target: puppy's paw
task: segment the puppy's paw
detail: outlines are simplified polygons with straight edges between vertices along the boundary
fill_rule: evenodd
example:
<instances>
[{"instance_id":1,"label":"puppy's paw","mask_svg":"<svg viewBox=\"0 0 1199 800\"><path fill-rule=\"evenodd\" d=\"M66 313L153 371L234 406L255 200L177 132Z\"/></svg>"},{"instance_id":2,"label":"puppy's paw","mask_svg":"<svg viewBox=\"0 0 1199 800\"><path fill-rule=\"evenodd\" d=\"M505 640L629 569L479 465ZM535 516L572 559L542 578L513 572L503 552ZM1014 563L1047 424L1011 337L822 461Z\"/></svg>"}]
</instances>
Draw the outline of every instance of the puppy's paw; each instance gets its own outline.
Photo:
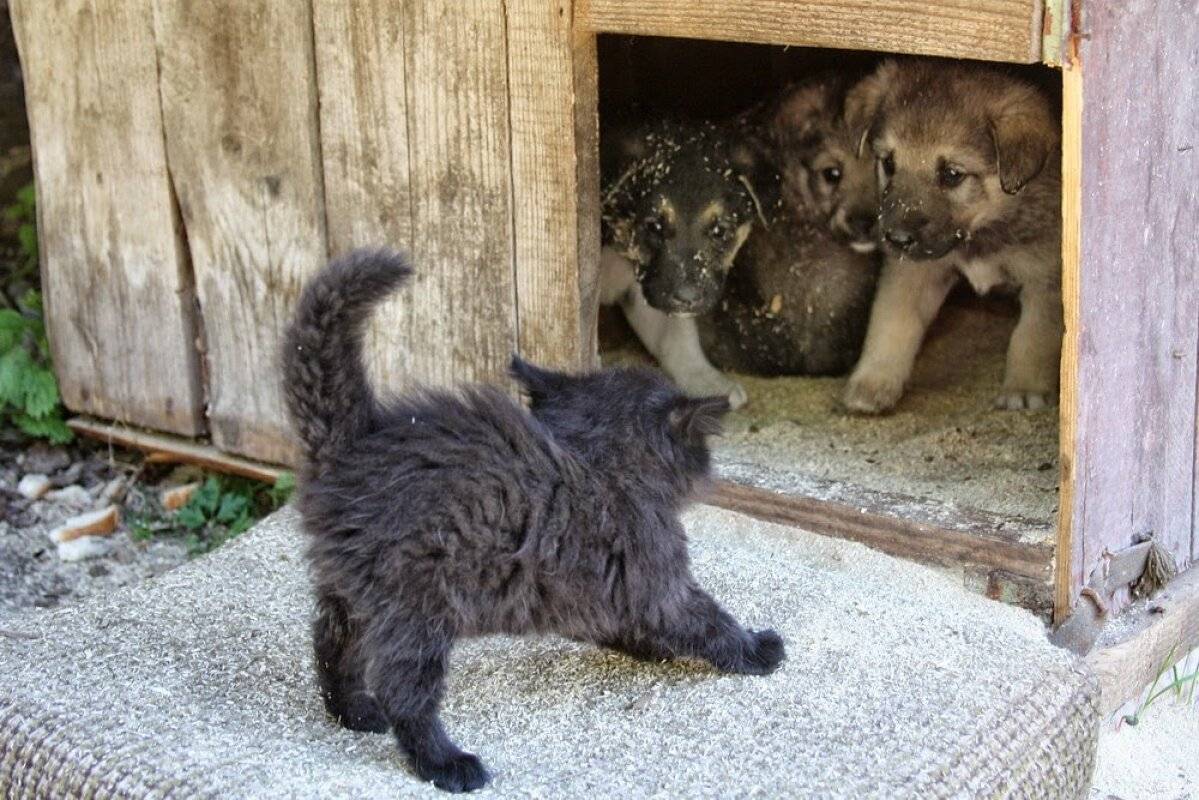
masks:
<instances>
[{"instance_id":1,"label":"puppy's paw","mask_svg":"<svg viewBox=\"0 0 1199 800\"><path fill-rule=\"evenodd\" d=\"M904 379L883 373L856 373L850 378L843 395L843 404L848 411L861 414L878 414L891 410L902 396L904 389Z\"/></svg>"},{"instance_id":2,"label":"puppy's paw","mask_svg":"<svg viewBox=\"0 0 1199 800\"><path fill-rule=\"evenodd\" d=\"M994 407L1003 410L1041 410L1054 404L1056 400L1055 394L1051 392L1010 389L1005 388L994 398Z\"/></svg>"},{"instance_id":3,"label":"puppy's paw","mask_svg":"<svg viewBox=\"0 0 1199 800\"><path fill-rule=\"evenodd\" d=\"M740 384L717 371L710 372L699 372L680 375L676 378L677 385L687 394L692 397L699 397L728 396L730 408L736 409L745 405L748 400L747 392Z\"/></svg>"},{"instance_id":4,"label":"puppy's paw","mask_svg":"<svg viewBox=\"0 0 1199 800\"><path fill-rule=\"evenodd\" d=\"M422 779L433 783L436 787L445 791L457 793L468 792L482 788L490 781L490 775L478 757L469 753L458 753L442 761L434 762L421 762L416 765L416 771Z\"/></svg>"}]
</instances>

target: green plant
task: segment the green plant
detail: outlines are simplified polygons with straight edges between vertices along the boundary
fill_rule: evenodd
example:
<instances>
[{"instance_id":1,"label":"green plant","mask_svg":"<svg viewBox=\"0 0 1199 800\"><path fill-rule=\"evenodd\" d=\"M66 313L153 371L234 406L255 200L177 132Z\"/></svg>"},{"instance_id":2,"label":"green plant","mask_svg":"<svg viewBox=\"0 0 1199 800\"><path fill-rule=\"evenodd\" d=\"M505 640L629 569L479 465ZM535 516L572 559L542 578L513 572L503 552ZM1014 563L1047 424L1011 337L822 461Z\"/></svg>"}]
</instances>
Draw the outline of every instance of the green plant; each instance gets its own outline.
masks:
<instances>
[{"instance_id":1,"label":"green plant","mask_svg":"<svg viewBox=\"0 0 1199 800\"><path fill-rule=\"evenodd\" d=\"M18 190L15 201L2 212L5 219L16 224L17 260L5 265L0 295L0 359L0 421L6 421L31 436L46 438L56 443L65 443L74 437L63 421L58 385L50 365L50 354L44 326L41 297L36 289L28 288L18 300L13 300L13 292L28 286L27 279L35 279L38 265L38 238L36 226L36 203L33 184Z\"/></svg>"},{"instance_id":2,"label":"green plant","mask_svg":"<svg viewBox=\"0 0 1199 800\"><path fill-rule=\"evenodd\" d=\"M58 385L50 364L49 347L42 318L40 295L31 289L19 302L17 308L0 309L0 417L29 435L46 438L55 443L66 443L74 437L63 420Z\"/></svg>"},{"instance_id":3,"label":"green plant","mask_svg":"<svg viewBox=\"0 0 1199 800\"><path fill-rule=\"evenodd\" d=\"M1183 690L1187 689L1186 703L1191 704L1197 681L1199 683L1199 669L1190 674L1180 676L1178 663L1174 663L1174 657L1178 646L1174 644L1159 668L1154 680L1142 701L1135 712L1124 717L1124 722L1133 726L1137 725L1142 715L1153 703L1166 694L1173 692L1180 700L1183 696ZM1172 671L1172 678L1170 682L1159 689L1158 684L1168 668Z\"/></svg>"},{"instance_id":4,"label":"green plant","mask_svg":"<svg viewBox=\"0 0 1199 800\"><path fill-rule=\"evenodd\" d=\"M286 502L295 486L294 476L290 473L283 473L274 485L246 479L217 476L209 476L183 507L174 514L173 521L186 531L189 551L194 554L206 552L243 533L260 517L277 509ZM153 535L153 530L148 525L144 535Z\"/></svg>"}]
</instances>

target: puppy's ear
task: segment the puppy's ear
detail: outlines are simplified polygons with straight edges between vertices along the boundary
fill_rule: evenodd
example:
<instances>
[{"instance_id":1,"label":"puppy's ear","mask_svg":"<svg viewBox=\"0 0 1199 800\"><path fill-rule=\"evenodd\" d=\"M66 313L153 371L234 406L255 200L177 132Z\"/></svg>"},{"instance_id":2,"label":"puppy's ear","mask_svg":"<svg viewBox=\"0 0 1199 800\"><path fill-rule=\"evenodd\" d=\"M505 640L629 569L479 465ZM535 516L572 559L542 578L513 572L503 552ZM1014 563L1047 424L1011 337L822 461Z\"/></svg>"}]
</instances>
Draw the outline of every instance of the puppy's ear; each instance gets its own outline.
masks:
<instances>
[{"instance_id":1,"label":"puppy's ear","mask_svg":"<svg viewBox=\"0 0 1199 800\"><path fill-rule=\"evenodd\" d=\"M1007 194L1016 194L1041 172L1056 147L1058 132L1044 106L1035 95L1035 90L1030 88L991 113L990 131L996 154L998 171L1002 188Z\"/></svg>"},{"instance_id":2,"label":"puppy's ear","mask_svg":"<svg viewBox=\"0 0 1199 800\"><path fill-rule=\"evenodd\" d=\"M509 368L509 373L522 387L532 401L536 402L560 391L566 386L570 379L568 375L550 370L544 369L524 360L517 355L513 355Z\"/></svg>"},{"instance_id":3,"label":"puppy's ear","mask_svg":"<svg viewBox=\"0 0 1199 800\"><path fill-rule=\"evenodd\" d=\"M802 84L787 89L782 96L770 120L769 126L772 138L781 146L789 146L793 147L818 138L820 123L832 116L829 106L832 101L829 89L821 83Z\"/></svg>"},{"instance_id":4,"label":"puppy's ear","mask_svg":"<svg viewBox=\"0 0 1199 800\"><path fill-rule=\"evenodd\" d=\"M681 398L669 412L668 420L672 431L676 436L685 441L701 441L705 436L719 435L723 430L722 419L730 409L728 398L723 396L698 398Z\"/></svg>"},{"instance_id":5,"label":"puppy's ear","mask_svg":"<svg viewBox=\"0 0 1199 800\"><path fill-rule=\"evenodd\" d=\"M879 117L883 102L894 83L900 64L891 58L879 64L875 71L854 85L846 95L843 111L843 118L852 140L857 146L857 153L860 157L865 150L868 138Z\"/></svg>"}]
</instances>

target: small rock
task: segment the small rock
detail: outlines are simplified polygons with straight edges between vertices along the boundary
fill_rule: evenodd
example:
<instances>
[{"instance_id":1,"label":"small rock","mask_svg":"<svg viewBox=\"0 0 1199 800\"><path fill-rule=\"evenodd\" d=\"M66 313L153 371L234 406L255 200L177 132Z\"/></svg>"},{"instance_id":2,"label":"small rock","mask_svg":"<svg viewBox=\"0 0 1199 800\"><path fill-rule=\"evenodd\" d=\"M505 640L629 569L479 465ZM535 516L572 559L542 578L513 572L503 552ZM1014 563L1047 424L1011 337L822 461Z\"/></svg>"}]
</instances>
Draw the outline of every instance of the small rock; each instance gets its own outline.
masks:
<instances>
[{"instance_id":1,"label":"small rock","mask_svg":"<svg viewBox=\"0 0 1199 800\"><path fill-rule=\"evenodd\" d=\"M27 471L47 475L51 475L68 466L71 462L70 456L64 448L51 446L41 442L36 442L24 452L23 465Z\"/></svg>"},{"instance_id":2,"label":"small rock","mask_svg":"<svg viewBox=\"0 0 1199 800\"><path fill-rule=\"evenodd\" d=\"M127 489L124 477L117 477L107 482L101 490L99 494L99 499L103 502L107 502L112 503L119 502L124 495Z\"/></svg>"},{"instance_id":3,"label":"small rock","mask_svg":"<svg viewBox=\"0 0 1199 800\"><path fill-rule=\"evenodd\" d=\"M108 554L112 547L111 543L106 539L93 536L83 536L72 540L60 542L57 546L57 552L61 561L68 562L75 562L103 556Z\"/></svg>"},{"instance_id":4,"label":"small rock","mask_svg":"<svg viewBox=\"0 0 1199 800\"><path fill-rule=\"evenodd\" d=\"M113 505L101 510L79 515L69 519L49 534L49 538L56 543L60 544L84 537L105 536L112 533L116 528L119 522L119 512L117 507Z\"/></svg>"},{"instance_id":5,"label":"small rock","mask_svg":"<svg viewBox=\"0 0 1199 800\"><path fill-rule=\"evenodd\" d=\"M103 564L95 564L88 568L87 572L90 577L104 577L110 574L109 568Z\"/></svg>"},{"instance_id":6,"label":"small rock","mask_svg":"<svg viewBox=\"0 0 1199 800\"><path fill-rule=\"evenodd\" d=\"M46 497L53 502L77 509L90 508L93 504L93 500L89 492L79 485L72 485L50 492Z\"/></svg>"},{"instance_id":7,"label":"small rock","mask_svg":"<svg viewBox=\"0 0 1199 800\"><path fill-rule=\"evenodd\" d=\"M75 483L79 480L83 467L82 463L76 462L60 473L49 479L52 485L59 488L68 486Z\"/></svg>"},{"instance_id":8,"label":"small rock","mask_svg":"<svg viewBox=\"0 0 1199 800\"><path fill-rule=\"evenodd\" d=\"M176 486L165 489L162 493L160 499L164 509L170 511L174 511L183 507L200 487L202 483L194 482L180 486Z\"/></svg>"},{"instance_id":9,"label":"small rock","mask_svg":"<svg viewBox=\"0 0 1199 800\"><path fill-rule=\"evenodd\" d=\"M44 496L49 490L51 486L50 480L46 475L38 473L32 473L24 476L17 485L17 492L27 499L32 500L38 499Z\"/></svg>"}]
</instances>

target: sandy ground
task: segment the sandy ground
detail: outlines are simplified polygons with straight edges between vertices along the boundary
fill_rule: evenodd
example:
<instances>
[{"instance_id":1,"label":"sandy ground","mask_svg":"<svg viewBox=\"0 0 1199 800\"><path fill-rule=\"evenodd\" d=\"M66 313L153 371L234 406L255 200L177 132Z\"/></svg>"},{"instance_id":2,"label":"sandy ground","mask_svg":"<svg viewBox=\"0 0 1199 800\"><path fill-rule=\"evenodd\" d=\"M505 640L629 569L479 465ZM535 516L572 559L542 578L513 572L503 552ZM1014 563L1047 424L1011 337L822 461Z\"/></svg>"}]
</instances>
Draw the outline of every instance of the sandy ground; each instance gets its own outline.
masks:
<instances>
[{"instance_id":1,"label":"sandy ground","mask_svg":"<svg viewBox=\"0 0 1199 800\"><path fill-rule=\"evenodd\" d=\"M1145 707L1141 706L1150 695L1148 688L1139 699L1129 702L1101 727L1098 763L1089 800L1199 800L1199 684L1192 691L1189 686L1179 695L1169 691ZM1159 678L1154 693L1168 686L1173 680L1194 674L1199 668L1199 647ZM1136 725L1128 724L1128 716L1136 716Z\"/></svg>"},{"instance_id":2,"label":"sandy ground","mask_svg":"<svg viewBox=\"0 0 1199 800\"><path fill-rule=\"evenodd\" d=\"M1199 797L1199 706L1163 697L1143 713L1137 725L1132 726L1122 722L1105 725L1101 732L1098 763L1090 796L1091 800L1194 800Z\"/></svg>"},{"instance_id":3,"label":"sandy ground","mask_svg":"<svg viewBox=\"0 0 1199 800\"><path fill-rule=\"evenodd\" d=\"M1007 339L1015 321L1015 308L1001 301L973 301L947 306L926 341L908 392L894 414L873 418L847 415L837 405L845 378L764 378L740 376L750 396L750 404L730 417L727 434L717 446L720 458L781 470L799 471L811 477L851 483L871 490L928 498L955 505L1050 523L1056 513L1058 481L1058 409L1033 412L995 411L990 403L1002 380ZM605 361L624 361L646 357L627 341L605 355ZM618 334L609 334L608 340L619 342Z\"/></svg>"}]
</instances>

